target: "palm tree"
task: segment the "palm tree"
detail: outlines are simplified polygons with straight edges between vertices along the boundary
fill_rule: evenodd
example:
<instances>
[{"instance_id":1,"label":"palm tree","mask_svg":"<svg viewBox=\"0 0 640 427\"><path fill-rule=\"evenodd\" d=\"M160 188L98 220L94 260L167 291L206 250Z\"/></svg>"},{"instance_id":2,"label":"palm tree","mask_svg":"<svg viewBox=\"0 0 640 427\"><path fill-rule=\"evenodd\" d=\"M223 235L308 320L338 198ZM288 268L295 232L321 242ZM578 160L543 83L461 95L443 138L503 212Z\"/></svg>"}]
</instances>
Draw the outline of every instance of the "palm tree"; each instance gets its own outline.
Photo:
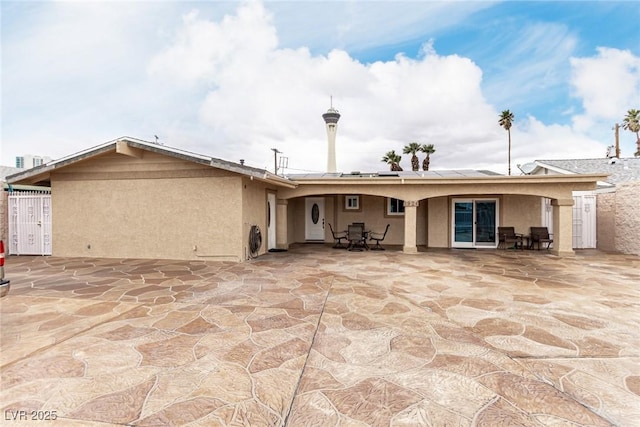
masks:
<instances>
[{"instance_id":1,"label":"palm tree","mask_svg":"<svg viewBox=\"0 0 640 427\"><path fill-rule=\"evenodd\" d=\"M412 154L411 162L413 171L418 171L419 169L419 160L416 154L416 153L420 151L420 144L416 142L411 142L411 143L405 146L403 150L404 155L405 154Z\"/></svg>"},{"instance_id":2,"label":"palm tree","mask_svg":"<svg viewBox=\"0 0 640 427\"><path fill-rule=\"evenodd\" d=\"M393 171L401 171L403 170L401 166L399 164L401 160L401 156L397 154L396 154L394 150L387 152L381 161L389 164L390 166L390 170Z\"/></svg>"},{"instance_id":3,"label":"palm tree","mask_svg":"<svg viewBox=\"0 0 640 427\"><path fill-rule=\"evenodd\" d=\"M433 144L423 144L420 148L420 152L426 153L426 156L422 164L423 171L427 171L429 170L430 162L430 154L432 154L436 151Z\"/></svg>"},{"instance_id":4,"label":"palm tree","mask_svg":"<svg viewBox=\"0 0 640 427\"><path fill-rule=\"evenodd\" d=\"M507 110L505 110L501 113L499 121L499 125L506 129L508 133L508 175L511 175L511 144L510 129L514 120L514 114Z\"/></svg>"},{"instance_id":5,"label":"palm tree","mask_svg":"<svg viewBox=\"0 0 640 427\"><path fill-rule=\"evenodd\" d=\"M629 109L627 114L623 120L623 128L632 132L636 134L637 139L636 143L637 147L636 153L635 151L634 156L640 156L640 111L635 109Z\"/></svg>"}]
</instances>

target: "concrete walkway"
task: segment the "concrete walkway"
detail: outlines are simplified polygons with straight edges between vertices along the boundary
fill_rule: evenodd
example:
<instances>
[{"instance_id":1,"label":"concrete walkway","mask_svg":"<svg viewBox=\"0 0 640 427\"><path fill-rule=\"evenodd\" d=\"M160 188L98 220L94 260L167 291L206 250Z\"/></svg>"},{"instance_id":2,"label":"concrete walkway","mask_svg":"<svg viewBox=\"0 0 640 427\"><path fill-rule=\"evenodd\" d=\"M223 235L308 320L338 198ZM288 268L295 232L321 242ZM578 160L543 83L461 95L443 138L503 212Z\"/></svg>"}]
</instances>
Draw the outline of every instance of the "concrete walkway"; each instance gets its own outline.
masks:
<instances>
[{"instance_id":1,"label":"concrete walkway","mask_svg":"<svg viewBox=\"0 0 640 427\"><path fill-rule=\"evenodd\" d=\"M268 254L242 264L209 262L9 257L5 270L12 283L11 293L1 300L1 425L101 426L105 425L390 426L640 426L640 257L585 251L575 257L561 258L538 251L451 250L429 251L411 255L395 252L348 252L319 245L300 245L287 252ZM49 417L56 421L31 420Z\"/></svg>"}]
</instances>

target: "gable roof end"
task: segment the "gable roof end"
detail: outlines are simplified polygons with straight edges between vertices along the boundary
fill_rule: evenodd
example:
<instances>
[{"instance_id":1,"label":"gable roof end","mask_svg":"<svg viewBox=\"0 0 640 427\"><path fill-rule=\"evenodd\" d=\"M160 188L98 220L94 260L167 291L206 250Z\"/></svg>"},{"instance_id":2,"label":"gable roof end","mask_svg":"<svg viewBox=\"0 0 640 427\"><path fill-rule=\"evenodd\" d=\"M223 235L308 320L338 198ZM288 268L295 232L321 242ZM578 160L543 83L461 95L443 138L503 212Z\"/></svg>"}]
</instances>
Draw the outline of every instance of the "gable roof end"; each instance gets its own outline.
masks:
<instances>
[{"instance_id":1,"label":"gable roof end","mask_svg":"<svg viewBox=\"0 0 640 427\"><path fill-rule=\"evenodd\" d=\"M76 153L56 160L40 166L7 176L7 182L11 183L32 184L47 182L50 178L51 172L77 162L106 153L114 151L120 154L139 158L144 150L191 162L210 166L274 184L291 188L296 188L296 184L285 178L273 174L265 170L251 167L199 154L129 137L122 137L117 139Z\"/></svg>"}]
</instances>

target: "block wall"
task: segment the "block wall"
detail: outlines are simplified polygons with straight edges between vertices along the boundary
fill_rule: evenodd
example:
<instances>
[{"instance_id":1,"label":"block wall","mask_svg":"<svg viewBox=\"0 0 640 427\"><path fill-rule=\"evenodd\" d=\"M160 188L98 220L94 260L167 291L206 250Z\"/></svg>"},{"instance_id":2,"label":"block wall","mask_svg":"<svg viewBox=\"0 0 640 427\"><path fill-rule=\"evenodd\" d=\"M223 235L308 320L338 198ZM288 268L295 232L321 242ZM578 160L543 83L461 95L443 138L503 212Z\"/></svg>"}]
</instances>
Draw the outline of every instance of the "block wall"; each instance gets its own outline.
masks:
<instances>
[{"instance_id":1,"label":"block wall","mask_svg":"<svg viewBox=\"0 0 640 427\"><path fill-rule=\"evenodd\" d=\"M640 255L640 182L633 182L635 183L620 184L616 186L617 188L615 195L615 228L616 250L623 253Z\"/></svg>"}]
</instances>

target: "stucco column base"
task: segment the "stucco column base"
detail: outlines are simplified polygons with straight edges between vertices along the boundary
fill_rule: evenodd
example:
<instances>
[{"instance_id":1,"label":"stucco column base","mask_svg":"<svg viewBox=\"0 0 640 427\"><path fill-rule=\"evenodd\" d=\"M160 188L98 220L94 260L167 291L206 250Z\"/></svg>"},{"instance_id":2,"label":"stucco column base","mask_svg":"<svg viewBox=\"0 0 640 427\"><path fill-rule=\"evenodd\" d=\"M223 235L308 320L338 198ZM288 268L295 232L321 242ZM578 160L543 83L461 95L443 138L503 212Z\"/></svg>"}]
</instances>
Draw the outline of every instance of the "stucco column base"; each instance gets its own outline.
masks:
<instances>
[{"instance_id":1,"label":"stucco column base","mask_svg":"<svg viewBox=\"0 0 640 427\"><path fill-rule=\"evenodd\" d=\"M553 249L553 248L548 251L551 253L551 254L564 257L568 257L575 256L575 251L559 251Z\"/></svg>"},{"instance_id":2,"label":"stucco column base","mask_svg":"<svg viewBox=\"0 0 640 427\"><path fill-rule=\"evenodd\" d=\"M404 253L408 253L413 254L418 252L418 250L416 246L403 246L403 251Z\"/></svg>"}]
</instances>

